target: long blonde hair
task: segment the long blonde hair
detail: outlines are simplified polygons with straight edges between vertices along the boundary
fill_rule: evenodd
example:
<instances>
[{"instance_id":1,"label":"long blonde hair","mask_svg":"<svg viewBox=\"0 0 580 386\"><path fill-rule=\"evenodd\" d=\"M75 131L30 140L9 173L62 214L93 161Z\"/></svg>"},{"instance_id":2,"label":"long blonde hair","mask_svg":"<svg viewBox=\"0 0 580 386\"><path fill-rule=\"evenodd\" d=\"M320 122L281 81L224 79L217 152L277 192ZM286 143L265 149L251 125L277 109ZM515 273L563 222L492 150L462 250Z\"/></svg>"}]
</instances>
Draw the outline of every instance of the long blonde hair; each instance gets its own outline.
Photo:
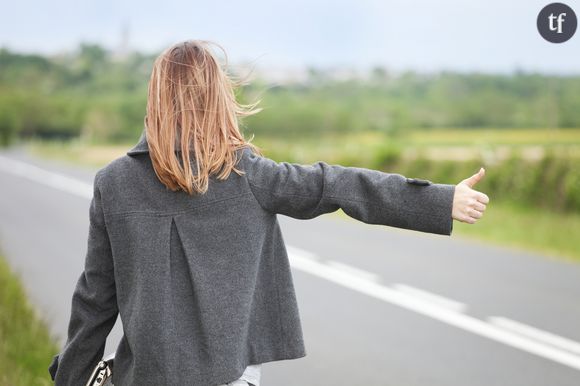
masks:
<instances>
[{"instance_id":1,"label":"long blonde hair","mask_svg":"<svg viewBox=\"0 0 580 386\"><path fill-rule=\"evenodd\" d=\"M182 190L191 195L207 192L210 174L217 174L218 179L226 179L232 170L240 175L244 173L236 168L236 150L249 146L255 153L262 154L256 145L245 140L238 126L238 118L253 115L263 109L256 107L261 100L248 104L238 103L235 96L235 89L244 84L228 75L227 68L223 69L210 49L210 44L214 44L223 51L227 67L227 53L219 44L205 40L188 40L174 45L163 51L154 62L148 89L147 112L144 120L150 156L156 175L163 184L173 191ZM193 173L190 161L190 152L193 149L197 174ZM181 150L180 159L174 153Z\"/></svg>"}]
</instances>

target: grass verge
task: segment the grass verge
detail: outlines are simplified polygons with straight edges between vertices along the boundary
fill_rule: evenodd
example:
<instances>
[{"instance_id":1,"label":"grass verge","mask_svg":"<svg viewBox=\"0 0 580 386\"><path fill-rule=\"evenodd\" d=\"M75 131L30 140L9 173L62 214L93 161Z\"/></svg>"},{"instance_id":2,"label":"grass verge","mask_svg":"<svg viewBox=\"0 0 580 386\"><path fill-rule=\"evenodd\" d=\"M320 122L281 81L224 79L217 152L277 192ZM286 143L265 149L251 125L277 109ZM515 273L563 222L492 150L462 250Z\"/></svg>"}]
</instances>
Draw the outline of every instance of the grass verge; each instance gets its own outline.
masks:
<instances>
[{"instance_id":1,"label":"grass verge","mask_svg":"<svg viewBox=\"0 0 580 386\"><path fill-rule=\"evenodd\" d=\"M97 145L91 145L85 144L79 141L51 141L31 140L25 143L25 147L27 151L38 156L84 166L93 167L100 167L105 165L112 160L125 154L135 144Z\"/></svg>"},{"instance_id":2,"label":"grass verge","mask_svg":"<svg viewBox=\"0 0 580 386\"><path fill-rule=\"evenodd\" d=\"M48 373L48 367L52 358L57 352L57 345L52 339L44 322L36 313L28 301L24 290L17 276L13 273L4 257L0 254L0 386L41 386L53 384Z\"/></svg>"},{"instance_id":3,"label":"grass verge","mask_svg":"<svg viewBox=\"0 0 580 386\"><path fill-rule=\"evenodd\" d=\"M513 204L497 202L492 202L487 208L484 217L475 224L468 224L454 221L452 237L459 237L483 241L536 253L540 253L547 256L580 263L580 244L577 237L580 233L580 214L573 214L555 213L551 211L534 208L519 207ZM341 210L335 212L338 217L351 219L351 218Z\"/></svg>"},{"instance_id":4,"label":"grass verge","mask_svg":"<svg viewBox=\"0 0 580 386\"><path fill-rule=\"evenodd\" d=\"M455 222L454 233L460 236L480 239L504 245L521 248L534 252L538 252L573 261L580 262L580 244L577 237L580 233L580 213L561 213L539 208L522 207L512 204L498 202L500 203L490 203L483 218L474 225Z\"/></svg>"}]
</instances>

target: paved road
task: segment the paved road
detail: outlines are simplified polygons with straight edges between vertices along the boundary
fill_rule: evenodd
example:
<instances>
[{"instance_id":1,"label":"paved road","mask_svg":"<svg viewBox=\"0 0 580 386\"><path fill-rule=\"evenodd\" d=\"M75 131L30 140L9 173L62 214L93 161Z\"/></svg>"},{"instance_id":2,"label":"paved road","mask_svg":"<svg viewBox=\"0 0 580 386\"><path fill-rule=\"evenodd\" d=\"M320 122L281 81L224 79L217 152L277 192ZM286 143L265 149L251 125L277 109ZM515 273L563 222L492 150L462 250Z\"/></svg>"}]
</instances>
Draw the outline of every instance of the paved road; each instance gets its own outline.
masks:
<instances>
[{"instance_id":1,"label":"paved road","mask_svg":"<svg viewBox=\"0 0 580 386\"><path fill-rule=\"evenodd\" d=\"M446 386L580 386L580 264L562 262L552 258L469 242L453 237L438 236L362 223L332 215L324 215L308 221L279 216L290 256L308 353L305 358L269 363L264 366L263 386L317 385ZM0 243L13 268L22 278L31 298L48 321L53 334L65 342L72 291L83 266L88 227L88 209L94 171L38 159L16 150L0 152ZM123 332L119 319L107 342L106 355L114 350Z\"/></svg>"}]
</instances>

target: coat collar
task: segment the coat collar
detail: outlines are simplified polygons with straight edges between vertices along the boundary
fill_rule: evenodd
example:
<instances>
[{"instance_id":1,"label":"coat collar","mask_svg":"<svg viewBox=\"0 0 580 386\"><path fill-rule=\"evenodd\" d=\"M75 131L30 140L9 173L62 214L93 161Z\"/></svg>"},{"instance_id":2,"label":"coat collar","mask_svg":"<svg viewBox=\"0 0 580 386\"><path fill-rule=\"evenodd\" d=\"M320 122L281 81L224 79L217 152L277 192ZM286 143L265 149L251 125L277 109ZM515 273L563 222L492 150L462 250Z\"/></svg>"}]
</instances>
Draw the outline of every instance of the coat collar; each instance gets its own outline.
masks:
<instances>
[{"instance_id":1,"label":"coat collar","mask_svg":"<svg viewBox=\"0 0 580 386\"><path fill-rule=\"evenodd\" d=\"M149 147L147 139L146 130L147 129L143 129L143 130L138 141L126 154L131 156L141 154L149 153ZM176 144L175 151L176 152L180 153L181 151L179 144Z\"/></svg>"},{"instance_id":2,"label":"coat collar","mask_svg":"<svg viewBox=\"0 0 580 386\"><path fill-rule=\"evenodd\" d=\"M148 153L149 149L146 135L146 131L144 128L139 139L136 145L128 151L127 150L127 155L135 155L139 154Z\"/></svg>"}]
</instances>

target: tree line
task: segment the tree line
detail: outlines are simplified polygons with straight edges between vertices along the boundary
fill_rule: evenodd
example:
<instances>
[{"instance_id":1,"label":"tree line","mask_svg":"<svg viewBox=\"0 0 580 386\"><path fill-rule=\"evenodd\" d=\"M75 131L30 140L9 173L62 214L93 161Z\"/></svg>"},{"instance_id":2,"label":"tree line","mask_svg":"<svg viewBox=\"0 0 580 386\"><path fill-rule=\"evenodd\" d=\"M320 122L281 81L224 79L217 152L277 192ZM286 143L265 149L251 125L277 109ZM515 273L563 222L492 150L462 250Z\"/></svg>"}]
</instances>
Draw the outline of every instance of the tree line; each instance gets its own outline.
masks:
<instances>
[{"instance_id":1,"label":"tree line","mask_svg":"<svg viewBox=\"0 0 580 386\"><path fill-rule=\"evenodd\" d=\"M254 81L238 90L238 98L245 103L261 98L263 111L242 121L244 133L282 136L316 136L321 134L373 130L396 134L403 130L422 128L561 128L580 127L580 76L559 76L517 71L511 74L464 73L445 71L427 74L410 71L395 74L383 67L376 67L366 79L336 79L323 69L309 68L307 82L284 84L271 83L258 74ZM92 141L113 141L133 139L142 130L146 104L148 78L155 55L132 52L121 58L98 45L83 43L72 53L57 55L23 54L0 48L0 142L6 144L17 138L63 138L82 137Z\"/></svg>"}]
</instances>

